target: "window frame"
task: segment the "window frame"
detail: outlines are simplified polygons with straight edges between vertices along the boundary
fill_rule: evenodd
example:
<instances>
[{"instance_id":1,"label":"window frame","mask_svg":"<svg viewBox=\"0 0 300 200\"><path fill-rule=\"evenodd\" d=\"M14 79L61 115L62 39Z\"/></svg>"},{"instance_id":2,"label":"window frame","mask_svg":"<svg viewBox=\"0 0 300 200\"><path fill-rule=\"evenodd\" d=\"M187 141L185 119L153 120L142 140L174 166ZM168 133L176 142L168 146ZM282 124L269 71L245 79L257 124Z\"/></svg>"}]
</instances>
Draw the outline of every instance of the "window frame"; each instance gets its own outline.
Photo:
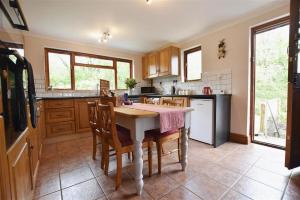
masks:
<instances>
[{"instance_id":1,"label":"window frame","mask_svg":"<svg viewBox=\"0 0 300 200\"><path fill-rule=\"evenodd\" d=\"M201 64L201 68L200 79L196 79L190 80L187 79L187 70L188 70L187 66L188 62L187 64L187 58L189 54L199 51L201 51L201 60L202 58L202 49L201 45L198 46L184 51L184 81L187 82L197 81L202 80L202 69L203 71L202 65L202 61Z\"/></svg>"},{"instance_id":2,"label":"window frame","mask_svg":"<svg viewBox=\"0 0 300 200\"><path fill-rule=\"evenodd\" d=\"M75 71L74 73L75 66L83 67L87 67L105 69L113 69L115 74L115 89L113 90L125 90L123 89L119 89L118 87L117 74L117 62L126 62L130 64L130 78L132 78L133 74L133 69L132 65L133 61L128 59L98 55L86 53L76 52L72 51L55 49L49 48L45 48L45 88L47 91L52 90L63 90L84 91L91 91L89 90L76 90L75 84ZM50 88L49 59L49 53L58 53L63 54L70 55L70 65L71 87L70 89L66 89ZM110 60L114 63L113 64L112 66L99 65L90 64L78 63L75 62L75 57L77 56L81 56L85 57L101 59Z\"/></svg>"}]
</instances>

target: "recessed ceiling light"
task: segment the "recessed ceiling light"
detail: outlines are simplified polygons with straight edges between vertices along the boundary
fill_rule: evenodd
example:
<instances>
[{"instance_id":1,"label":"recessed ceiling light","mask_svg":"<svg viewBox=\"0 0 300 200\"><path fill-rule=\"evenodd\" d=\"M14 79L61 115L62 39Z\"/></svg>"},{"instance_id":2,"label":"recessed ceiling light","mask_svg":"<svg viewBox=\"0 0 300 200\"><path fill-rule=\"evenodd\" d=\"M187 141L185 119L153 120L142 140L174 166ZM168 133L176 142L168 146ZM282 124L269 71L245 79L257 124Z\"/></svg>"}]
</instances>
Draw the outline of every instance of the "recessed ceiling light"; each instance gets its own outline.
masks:
<instances>
[{"instance_id":1,"label":"recessed ceiling light","mask_svg":"<svg viewBox=\"0 0 300 200\"><path fill-rule=\"evenodd\" d=\"M146 0L146 2L149 6L152 2L152 0Z\"/></svg>"}]
</instances>

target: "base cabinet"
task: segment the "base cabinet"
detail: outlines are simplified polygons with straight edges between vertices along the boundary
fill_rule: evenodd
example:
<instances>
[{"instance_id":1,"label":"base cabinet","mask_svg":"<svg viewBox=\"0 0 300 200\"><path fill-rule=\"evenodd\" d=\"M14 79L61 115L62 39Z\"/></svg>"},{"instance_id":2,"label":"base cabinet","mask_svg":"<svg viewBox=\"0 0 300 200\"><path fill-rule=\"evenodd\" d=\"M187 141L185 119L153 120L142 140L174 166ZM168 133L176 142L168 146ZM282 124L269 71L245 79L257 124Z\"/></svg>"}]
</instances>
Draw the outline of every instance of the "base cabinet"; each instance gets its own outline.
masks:
<instances>
[{"instance_id":1,"label":"base cabinet","mask_svg":"<svg viewBox=\"0 0 300 200\"><path fill-rule=\"evenodd\" d=\"M12 200L31 200L33 195L33 185L34 187L33 181L31 161L30 154L30 144L28 138L30 130L26 129L21 136L19 141L14 144L9 150L7 154L8 156L8 161L10 180L11 192Z\"/></svg>"}]
</instances>

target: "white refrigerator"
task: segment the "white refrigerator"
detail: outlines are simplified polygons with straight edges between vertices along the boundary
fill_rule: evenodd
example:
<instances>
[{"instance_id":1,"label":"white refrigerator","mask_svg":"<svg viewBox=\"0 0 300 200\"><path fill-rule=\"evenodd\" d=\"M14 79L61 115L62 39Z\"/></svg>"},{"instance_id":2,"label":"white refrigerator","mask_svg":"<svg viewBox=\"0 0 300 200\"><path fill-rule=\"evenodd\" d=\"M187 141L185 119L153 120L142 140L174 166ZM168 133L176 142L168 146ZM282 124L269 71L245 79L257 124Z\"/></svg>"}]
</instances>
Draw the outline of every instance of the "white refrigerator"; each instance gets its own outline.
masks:
<instances>
[{"instance_id":1,"label":"white refrigerator","mask_svg":"<svg viewBox=\"0 0 300 200\"><path fill-rule=\"evenodd\" d=\"M213 144L213 119L214 115L213 106L213 100L211 99L191 99L190 104L190 105L194 110L191 114L191 123L190 134L190 138L196 140L209 144Z\"/></svg>"}]
</instances>

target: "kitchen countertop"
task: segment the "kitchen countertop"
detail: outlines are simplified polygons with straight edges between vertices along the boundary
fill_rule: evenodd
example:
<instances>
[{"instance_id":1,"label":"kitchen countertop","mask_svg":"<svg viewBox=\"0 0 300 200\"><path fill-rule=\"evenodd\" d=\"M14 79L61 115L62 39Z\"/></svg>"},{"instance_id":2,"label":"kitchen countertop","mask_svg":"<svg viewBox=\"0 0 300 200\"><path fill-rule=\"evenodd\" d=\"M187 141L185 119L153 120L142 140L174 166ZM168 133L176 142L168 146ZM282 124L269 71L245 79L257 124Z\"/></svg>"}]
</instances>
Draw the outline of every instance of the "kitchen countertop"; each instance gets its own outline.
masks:
<instances>
[{"instance_id":1,"label":"kitchen countertop","mask_svg":"<svg viewBox=\"0 0 300 200\"><path fill-rule=\"evenodd\" d=\"M159 98L160 97L180 97L197 98L205 98L210 99L208 98L212 99L218 96L231 96L231 94L218 94L206 95L200 94L202 95L164 95L152 94L148 94L150 95L144 94L146 95L130 95L127 97L132 98L137 98L142 96L145 97L155 98L155 97Z\"/></svg>"},{"instance_id":2,"label":"kitchen countertop","mask_svg":"<svg viewBox=\"0 0 300 200\"><path fill-rule=\"evenodd\" d=\"M203 95L166 95L152 94L146 95L148 94L143 95L141 94L139 95L130 95L127 97L132 98L138 98L142 96L145 97L155 98L166 97L182 97L195 98L212 99L217 97L218 96L231 96L231 94L221 94ZM42 100L52 100L69 99L74 99L91 98L99 98L102 96L54 96L50 97L37 97L37 101Z\"/></svg>"},{"instance_id":3,"label":"kitchen countertop","mask_svg":"<svg viewBox=\"0 0 300 200\"><path fill-rule=\"evenodd\" d=\"M56 96L56 97L54 96L52 97L37 97L37 100L53 100L68 99L75 99L90 98L98 98L101 96Z\"/></svg>"}]
</instances>

